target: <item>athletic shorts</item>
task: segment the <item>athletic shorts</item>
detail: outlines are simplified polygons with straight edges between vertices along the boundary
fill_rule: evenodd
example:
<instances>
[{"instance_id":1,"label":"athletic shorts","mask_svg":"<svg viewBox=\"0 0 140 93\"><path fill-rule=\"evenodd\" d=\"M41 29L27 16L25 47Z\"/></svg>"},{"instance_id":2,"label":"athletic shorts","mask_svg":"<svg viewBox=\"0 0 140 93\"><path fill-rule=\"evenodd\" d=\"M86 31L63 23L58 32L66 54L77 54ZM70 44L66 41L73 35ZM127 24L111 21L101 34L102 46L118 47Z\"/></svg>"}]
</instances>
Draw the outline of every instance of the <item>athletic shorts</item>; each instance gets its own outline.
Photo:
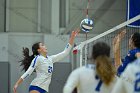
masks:
<instances>
[{"instance_id":1,"label":"athletic shorts","mask_svg":"<svg viewBox=\"0 0 140 93\"><path fill-rule=\"evenodd\" d=\"M47 91L37 86L32 86L32 84L29 88L29 92L35 90L41 93L47 93Z\"/></svg>"}]
</instances>

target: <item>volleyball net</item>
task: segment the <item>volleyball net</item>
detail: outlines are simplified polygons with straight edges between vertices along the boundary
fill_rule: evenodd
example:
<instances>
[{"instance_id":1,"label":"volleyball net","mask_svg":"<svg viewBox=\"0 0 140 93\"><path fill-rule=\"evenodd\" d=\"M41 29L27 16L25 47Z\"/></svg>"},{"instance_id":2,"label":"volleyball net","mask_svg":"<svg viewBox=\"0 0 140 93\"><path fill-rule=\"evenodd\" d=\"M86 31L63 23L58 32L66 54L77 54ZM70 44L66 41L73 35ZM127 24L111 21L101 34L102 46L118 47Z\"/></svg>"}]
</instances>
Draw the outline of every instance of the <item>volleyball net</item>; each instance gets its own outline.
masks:
<instances>
[{"instance_id":1,"label":"volleyball net","mask_svg":"<svg viewBox=\"0 0 140 93\"><path fill-rule=\"evenodd\" d=\"M124 58L124 56L126 56L128 52L129 49L128 42L131 35L136 32L140 32L140 28L129 27L126 25L128 25L139 20L140 20L140 15L139 15L135 17L118 25L109 30L106 31L94 37L82 42L79 42L81 43L72 49L74 50L78 50L78 51L77 55L74 55L73 55L73 59L74 63L76 60L76 67L82 66L86 64L91 61L91 57L92 47L95 42L102 41L107 43L111 48L111 54L110 54L112 59L114 59L113 50L112 51L113 47L113 46L112 42L114 37L119 33L125 29L126 29L126 34L124 38L122 39L121 44L121 49L120 47L121 51L120 49L121 53L121 57ZM77 57L75 58L74 56L75 56Z\"/></svg>"}]
</instances>

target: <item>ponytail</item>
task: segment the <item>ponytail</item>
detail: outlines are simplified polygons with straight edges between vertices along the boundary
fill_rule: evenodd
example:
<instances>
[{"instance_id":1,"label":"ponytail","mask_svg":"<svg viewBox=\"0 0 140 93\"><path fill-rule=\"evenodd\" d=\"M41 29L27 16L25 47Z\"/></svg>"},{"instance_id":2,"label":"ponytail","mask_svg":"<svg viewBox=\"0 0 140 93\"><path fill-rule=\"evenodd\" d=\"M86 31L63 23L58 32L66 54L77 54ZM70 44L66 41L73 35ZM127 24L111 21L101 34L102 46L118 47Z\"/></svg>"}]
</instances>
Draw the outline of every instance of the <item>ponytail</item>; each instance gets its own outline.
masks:
<instances>
[{"instance_id":1,"label":"ponytail","mask_svg":"<svg viewBox=\"0 0 140 93\"><path fill-rule=\"evenodd\" d=\"M34 44L33 43L32 49L33 55L30 56L29 53L29 49L27 48L23 48L23 60L19 61L21 62L21 65L19 66L23 66L23 69L21 69L27 71L27 70L29 67L31 63L35 56L39 55L38 51L39 47L39 44L42 42L38 42Z\"/></svg>"},{"instance_id":2,"label":"ponytail","mask_svg":"<svg viewBox=\"0 0 140 93\"><path fill-rule=\"evenodd\" d=\"M34 58L34 55L29 56L29 49L27 48L23 48L23 52L22 50L23 54L23 60L19 61L21 62L20 66L23 66L22 70L28 71L27 70L29 67L31 63Z\"/></svg>"},{"instance_id":3,"label":"ponytail","mask_svg":"<svg viewBox=\"0 0 140 93\"><path fill-rule=\"evenodd\" d=\"M111 64L111 59L108 57L104 55L100 56L99 56L95 59L96 63L96 70L97 74L103 82L107 85L108 85L112 82L114 78L116 73L114 72L116 72L114 67L112 63Z\"/></svg>"}]
</instances>

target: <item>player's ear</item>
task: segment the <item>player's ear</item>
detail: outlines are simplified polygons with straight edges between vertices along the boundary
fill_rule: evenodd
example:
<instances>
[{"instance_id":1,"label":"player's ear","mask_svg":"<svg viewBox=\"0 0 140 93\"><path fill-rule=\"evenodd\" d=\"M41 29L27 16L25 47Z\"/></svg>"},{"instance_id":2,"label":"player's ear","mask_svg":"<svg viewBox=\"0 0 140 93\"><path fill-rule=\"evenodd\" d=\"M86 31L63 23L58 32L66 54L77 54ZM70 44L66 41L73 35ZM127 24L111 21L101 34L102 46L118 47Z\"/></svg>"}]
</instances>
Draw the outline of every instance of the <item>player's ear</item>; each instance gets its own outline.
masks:
<instances>
[{"instance_id":1,"label":"player's ear","mask_svg":"<svg viewBox=\"0 0 140 93\"><path fill-rule=\"evenodd\" d=\"M41 51L40 47L38 50L37 48L38 53L42 52Z\"/></svg>"}]
</instances>

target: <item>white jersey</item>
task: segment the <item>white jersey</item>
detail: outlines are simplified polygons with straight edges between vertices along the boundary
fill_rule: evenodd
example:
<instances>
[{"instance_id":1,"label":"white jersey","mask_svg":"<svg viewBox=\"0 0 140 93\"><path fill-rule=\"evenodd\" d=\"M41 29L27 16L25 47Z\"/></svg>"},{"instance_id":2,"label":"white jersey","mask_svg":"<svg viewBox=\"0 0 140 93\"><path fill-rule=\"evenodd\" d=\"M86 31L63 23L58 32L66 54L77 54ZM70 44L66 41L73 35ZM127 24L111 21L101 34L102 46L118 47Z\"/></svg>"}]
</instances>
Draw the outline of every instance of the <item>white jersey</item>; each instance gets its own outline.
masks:
<instances>
[{"instance_id":1,"label":"white jersey","mask_svg":"<svg viewBox=\"0 0 140 93\"><path fill-rule=\"evenodd\" d=\"M88 66L84 66L77 69L72 72L69 77L64 87L63 92L64 93L73 93L71 92L75 89L73 88L77 88L78 93L111 93L112 87L113 87L116 80L116 78L114 78L114 81L108 86L103 83L96 74L96 72L95 65L91 64L86 65Z\"/></svg>"},{"instance_id":2,"label":"white jersey","mask_svg":"<svg viewBox=\"0 0 140 93\"><path fill-rule=\"evenodd\" d=\"M115 86L114 87L113 91L111 92L114 93L140 93L140 59L137 59L137 60L133 62L133 63L128 65L126 69L118 80Z\"/></svg>"},{"instance_id":3,"label":"white jersey","mask_svg":"<svg viewBox=\"0 0 140 93\"><path fill-rule=\"evenodd\" d=\"M35 70L37 75L35 79L32 81L31 85L40 87L41 88L47 91L47 92L49 91L49 87L51 80L53 68L53 63L56 62L60 61L61 60L66 57L69 53L72 47L70 44L68 44L63 52L60 53L55 55L45 57L41 55L36 56L32 61L32 62L29 68L28 69L21 77L23 80L30 75L31 75L31 73Z\"/></svg>"}]
</instances>

